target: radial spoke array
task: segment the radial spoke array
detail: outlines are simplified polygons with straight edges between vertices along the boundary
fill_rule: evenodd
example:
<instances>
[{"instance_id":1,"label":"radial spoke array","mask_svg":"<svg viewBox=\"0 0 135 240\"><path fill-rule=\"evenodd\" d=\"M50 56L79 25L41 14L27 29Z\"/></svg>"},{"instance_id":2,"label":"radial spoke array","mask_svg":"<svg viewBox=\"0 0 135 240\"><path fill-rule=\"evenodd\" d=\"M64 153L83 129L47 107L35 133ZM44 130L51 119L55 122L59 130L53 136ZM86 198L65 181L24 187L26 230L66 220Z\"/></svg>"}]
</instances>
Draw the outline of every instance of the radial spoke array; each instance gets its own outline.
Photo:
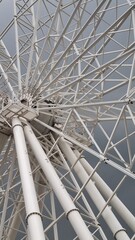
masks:
<instances>
[{"instance_id":1,"label":"radial spoke array","mask_svg":"<svg viewBox=\"0 0 135 240\"><path fill-rule=\"evenodd\" d=\"M0 1L0 15L6 14L10 7L9 21L1 19L0 28L1 32L0 37L0 166L0 240L24 240L32 240L41 232L42 239L51 240L73 239L88 240L105 240L109 239L126 240L135 239L135 219L131 199L134 201L135 159L134 143L135 131L135 0L129 0L29 0L12 0L7 8L4 1ZM27 186L31 186L28 198L26 191ZM29 208L29 198L35 199ZM16 129L21 129L21 134L19 138ZM37 232L33 226L38 222ZM23 172L24 164L29 167ZM21 158L26 155L25 164ZM39 143L38 153L34 152ZM81 222L82 229L76 224ZM16 120L19 124L13 124ZM24 142L24 150L21 146ZM34 138L37 144L34 145Z\"/></svg>"}]
</instances>

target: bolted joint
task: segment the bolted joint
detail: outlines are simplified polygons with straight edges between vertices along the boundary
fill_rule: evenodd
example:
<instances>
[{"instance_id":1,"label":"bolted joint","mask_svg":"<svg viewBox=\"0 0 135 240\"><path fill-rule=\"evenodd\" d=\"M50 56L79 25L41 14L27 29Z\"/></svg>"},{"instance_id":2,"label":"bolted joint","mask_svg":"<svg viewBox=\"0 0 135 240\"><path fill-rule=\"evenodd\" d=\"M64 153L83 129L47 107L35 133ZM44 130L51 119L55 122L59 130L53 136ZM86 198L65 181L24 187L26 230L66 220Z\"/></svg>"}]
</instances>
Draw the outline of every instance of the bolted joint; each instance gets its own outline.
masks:
<instances>
[{"instance_id":1,"label":"bolted joint","mask_svg":"<svg viewBox=\"0 0 135 240\"><path fill-rule=\"evenodd\" d=\"M79 213L79 209L77 208L76 208L69 210L66 214L66 218L68 219L69 214L74 211L78 211Z\"/></svg>"},{"instance_id":2,"label":"bolted joint","mask_svg":"<svg viewBox=\"0 0 135 240\"><path fill-rule=\"evenodd\" d=\"M130 98L128 101L128 104L133 104L133 102Z\"/></svg>"},{"instance_id":3,"label":"bolted joint","mask_svg":"<svg viewBox=\"0 0 135 240\"><path fill-rule=\"evenodd\" d=\"M23 127L20 121L17 117L13 117L12 122L12 130L17 126L22 127L23 129Z\"/></svg>"},{"instance_id":4,"label":"bolted joint","mask_svg":"<svg viewBox=\"0 0 135 240\"><path fill-rule=\"evenodd\" d=\"M32 212L28 214L26 218L26 223L28 226L28 218L32 215L39 215L42 219L42 216L40 212Z\"/></svg>"},{"instance_id":5,"label":"bolted joint","mask_svg":"<svg viewBox=\"0 0 135 240\"><path fill-rule=\"evenodd\" d=\"M116 235L120 232L124 232L122 231L126 232L127 231L123 228L122 228L117 231L116 232L114 235L114 239L117 240L117 239Z\"/></svg>"},{"instance_id":6,"label":"bolted joint","mask_svg":"<svg viewBox=\"0 0 135 240\"><path fill-rule=\"evenodd\" d=\"M104 158L103 161L105 164L108 164L109 159L108 158Z\"/></svg>"}]
</instances>

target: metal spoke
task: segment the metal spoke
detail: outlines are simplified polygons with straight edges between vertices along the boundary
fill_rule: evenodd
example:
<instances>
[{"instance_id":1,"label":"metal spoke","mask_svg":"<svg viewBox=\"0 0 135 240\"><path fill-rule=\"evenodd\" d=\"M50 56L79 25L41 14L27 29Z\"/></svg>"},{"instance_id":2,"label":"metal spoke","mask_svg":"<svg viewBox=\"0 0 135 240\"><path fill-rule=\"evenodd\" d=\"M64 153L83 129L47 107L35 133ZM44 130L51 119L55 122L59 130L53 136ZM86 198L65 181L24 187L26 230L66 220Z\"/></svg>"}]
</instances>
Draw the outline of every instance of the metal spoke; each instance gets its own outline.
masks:
<instances>
[{"instance_id":1,"label":"metal spoke","mask_svg":"<svg viewBox=\"0 0 135 240\"><path fill-rule=\"evenodd\" d=\"M27 240L31 239L62 240L76 239L87 240L124 240L134 239L135 232L134 200L135 162L134 139L135 135L135 28L135 0L37 0L12 0L6 5L5 1L0 1L0 28L1 32L0 37L0 157L0 239Z\"/></svg>"}]
</instances>

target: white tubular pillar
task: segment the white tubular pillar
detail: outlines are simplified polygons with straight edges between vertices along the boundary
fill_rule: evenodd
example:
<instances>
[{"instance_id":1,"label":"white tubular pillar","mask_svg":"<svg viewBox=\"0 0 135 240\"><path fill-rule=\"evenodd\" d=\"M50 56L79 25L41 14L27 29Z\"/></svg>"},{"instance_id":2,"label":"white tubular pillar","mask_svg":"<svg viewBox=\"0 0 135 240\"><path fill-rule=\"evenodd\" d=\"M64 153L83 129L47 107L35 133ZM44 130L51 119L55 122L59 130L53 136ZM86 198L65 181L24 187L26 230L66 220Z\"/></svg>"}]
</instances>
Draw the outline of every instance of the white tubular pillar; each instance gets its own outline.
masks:
<instances>
[{"instance_id":1,"label":"white tubular pillar","mask_svg":"<svg viewBox=\"0 0 135 240\"><path fill-rule=\"evenodd\" d=\"M58 143L59 143L60 148L64 154L66 158L70 163L71 165L75 164L75 166L74 165L74 169L76 173L80 179L83 185L86 181L87 181L89 176L79 161L76 164L75 163L77 159L76 155L74 153L70 147L67 143L63 138L61 138ZM112 209L108 206L107 206L102 213L102 216L106 222L112 232L114 236L114 239L121 240L130 240L130 239L125 231L111 210ZM87 191L94 203L100 212L103 209L106 203L100 192L98 190L93 182L93 181L90 180L85 187Z\"/></svg>"},{"instance_id":2,"label":"white tubular pillar","mask_svg":"<svg viewBox=\"0 0 135 240\"><path fill-rule=\"evenodd\" d=\"M24 198L26 211L27 217L26 215L26 220L27 222L30 235L30 239L35 240L39 239L41 240L45 240L45 238L41 219L41 215L40 213L38 204L34 185L31 168L30 166L28 154L26 145L23 131L21 123L19 119L15 118L13 118L12 123L16 149L18 162L23 191Z\"/></svg>"},{"instance_id":3,"label":"white tubular pillar","mask_svg":"<svg viewBox=\"0 0 135 240\"><path fill-rule=\"evenodd\" d=\"M77 235L80 240L94 240L92 236L84 222L78 210L71 199L65 188L54 169L50 161L46 155L40 144L38 140L34 134L30 126L26 125L24 128L24 130L27 140L30 145L32 150L42 169L46 177L50 184L58 199L66 214L68 220L69 220Z\"/></svg>"},{"instance_id":4,"label":"white tubular pillar","mask_svg":"<svg viewBox=\"0 0 135 240\"><path fill-rule=\"evenodd\" d=\"M132 214L127 208L115 194L112 199L110 201L111 206L114 208L123 219L126 223L132 230L134 233L135 231L135 218ZM92 177L92 179L95 183L100 192L101 192L106 199L108 199L112 196L113 192L111 189L105 182L98 174L99 173L94 173ZM85 158L80 158L80 161L82 165L86 171L89 175L92 173L93 169L89 163L87 162ZM79 156L79 152L76 150L75 149L75 153L77 157Z\"/></svg>"}]
</instances>

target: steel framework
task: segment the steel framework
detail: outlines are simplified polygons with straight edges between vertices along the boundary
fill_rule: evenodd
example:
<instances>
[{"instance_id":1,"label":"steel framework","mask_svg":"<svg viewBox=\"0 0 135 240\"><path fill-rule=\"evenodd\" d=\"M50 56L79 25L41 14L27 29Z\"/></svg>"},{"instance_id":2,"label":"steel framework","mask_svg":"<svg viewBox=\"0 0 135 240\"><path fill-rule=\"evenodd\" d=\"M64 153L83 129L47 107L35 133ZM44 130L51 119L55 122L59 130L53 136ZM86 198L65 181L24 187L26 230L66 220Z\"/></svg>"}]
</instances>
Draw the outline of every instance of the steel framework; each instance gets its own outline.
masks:
<instances>
[{"instance_id":1,"label":"steel framework","mask_svg":"<svg viewBox=\"0 0 135 240\"><path fill-rule=\"evenodd\" d=\"M134 174L135 164L134 138L135 132L135 110L134 106L135 94L135 0L16 0L11 1L3 0L0 4L0 89L0 213L0 240L65 240L69 239L76 240L135 240L135 220L133 204L135 200L134 188L135 172Z\"/></svg>"}]
</instances>

